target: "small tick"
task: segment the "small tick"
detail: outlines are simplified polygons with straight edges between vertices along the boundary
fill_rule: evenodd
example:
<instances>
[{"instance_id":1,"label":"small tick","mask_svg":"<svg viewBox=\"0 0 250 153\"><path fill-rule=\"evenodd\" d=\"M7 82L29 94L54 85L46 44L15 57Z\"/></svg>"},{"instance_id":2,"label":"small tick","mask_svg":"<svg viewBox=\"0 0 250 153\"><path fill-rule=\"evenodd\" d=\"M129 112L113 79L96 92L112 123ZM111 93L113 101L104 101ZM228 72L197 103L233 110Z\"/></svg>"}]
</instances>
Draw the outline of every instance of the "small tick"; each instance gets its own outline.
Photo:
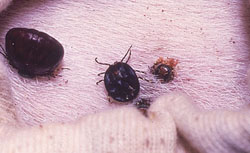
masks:
<instances>
[{"instance_id":1,"label":"small tick","mask_svg":"<svg viewBox=\"0 0 250 153\"><path fill-rule=\"evenodd\" d=\"M148 98L144 99L146 98L142 98L140 99L134 104L137 109L143 113L143 116L144 114L147 118L148 116L148 110L150 106L152 100Z\"/></svg>"},{"instance_id":2,"label":"small tick","mask_svg":"<svg viewBox=\"0 0 250 153\"><path fill-rule=\"evenodd\" d=\"M34 29L20 28L11 28L7 33L5 39L5 45L6 51L2 48L5 53L0 53L8 60L10 65L17 69L19 74L24 77L32 78L36 76L51 75L61 62L64 55L64 50L61 44L57 40L45 33Z\"/></svg>"},{"instance_id":3,"label":"small tick","mask_svg":"<svg viewBox=\"0 0 250 153\"><path fill-rule=\"evenodd\" d=\"M135 106L139 109L146 110L150 107L151 99L148 99L142 98L138 100L135 104Z\"/></svg>"},{"instance_id":4,"label":"small tick","mask_svg":"<svg viewBox=\"0 0 250 153\"><path fill-rule=\"evenodd\" d=\"M105 74L104 79L97 82L96 84L100 83L100 82L104 81L105 87L107 91L109 96L118 102L128 102L136 98L139 92L140 88L140 86L138 78L135 72L132 67L127 64L130 58L131 54L131 50L132 44L120 62L115 62L114 64L100 63L95 57L95 61L99 64L103 65L107 65L109 66L106 72L100 73L97 75L100 76L101 74ZM124 63L123 60L125 59L128 54L128 59Z\"/></svg>"},{"instance_id":5,"label":"small tick","mask_svg":"<svg viewBox=\"0 0 250 153\"><path fill-rule=\"evenodd\" d=\"M167 83L172 80L173 80L176 74L175 73L175 68L178 63L178 60L176 60L172 58L167 58L165 61L161 56L154 64L150 69L151 73L155 75L162 83Z\"/></svg>"}]
</instances>

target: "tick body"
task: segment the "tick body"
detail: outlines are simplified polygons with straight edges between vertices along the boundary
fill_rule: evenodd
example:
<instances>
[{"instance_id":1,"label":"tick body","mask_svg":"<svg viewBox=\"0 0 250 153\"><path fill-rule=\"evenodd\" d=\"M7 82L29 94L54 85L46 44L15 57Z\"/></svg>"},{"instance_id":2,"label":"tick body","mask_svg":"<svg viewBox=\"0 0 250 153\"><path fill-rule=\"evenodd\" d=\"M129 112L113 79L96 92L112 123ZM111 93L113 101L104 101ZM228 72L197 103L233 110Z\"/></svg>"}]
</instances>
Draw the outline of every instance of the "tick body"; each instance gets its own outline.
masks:
<instances>
[{"instance_id":1,"label":"tick body","mask_svg":"<svg viewBox=\"0 0 250 153\"><path fill-rule=\"evenodd\" d=\"M175 68L178 63L178 60L176 60L172 58L167 58L165 61L161 56L154 64L151 68L151 73L155 75L158 79L160 79L162 83L167 83L174 79L175 75L176 75Z\"/></svg>"},{"instance_id":2,"label":"tick body","mask_svg":"<svg viewBox=\"0 0 250 153\"><path fill-rule=\"evenodd\" d=\"M165 64L158 64L160 65L156 66L155 71L154 69L153 75L154 73L157 77L158 78L163 80L163 82L168 82L172 80L173 80L174 75L173 72L173 68Z\"/></svg>"},{"instance_id":3,"label":"tick body","mask_svg":"<svg viewBox=\"0 0 250 153\"><path fill-rule=\"evenodd\" d=\"M141 99L139 99L135 104L135 105L137 108L138 109L144 114L142 115L146 115L144 116L148 117L148 110L150 106L151 102L151 99L146 98L148 99L143 98Z\"/></svg>"},{"instance_id":4,"label":"tick body","mask_svg":"<svg viewBox=\"0 0 250 153\"><path fill-rule=\"evenodd\" d=\"M128 102L136 98L139 92L140 88L140 86L138 78L135 72L132 67L127 64L131 54L130 50L132 46L131 46L126 54L120 62L116 62L112 65L104 63L101 63L96 60L97 63L105 65L109 65L109 67L106 71L105 73L104 80L100 81L104 81L105 87L107 91L109 96L118 102ZM124 59L129 52L129 56L127 61L123 62Z\"/></svg>"},{"instance_id":5,"label":"tick body","mask_svg":"<svg viewBox=\"0 0 250 153\"><path fill-rule=\"evenodd\" d=\"M143 98L144 99L139 99L135 104L138 109L142 110L146 110L150 107L151 101L151 99L147 99Z\"/></svg>"},{"instance_id":6,"label":"tick body","mask_svg":"<svg viewBox=\"0 0 250 153\"><path fill-rule=\"evenodd\" d=\"M115 100L121 102L125 102L130 101L135 98L138 94L139 93L140 85L138 79L138 78L135 72L128 64L120 62L118 62L113 65L109 66L109 67L105 73L104 80L105 87L108 92L108 95L114 99Z\"/></svg>"},{"instance_id":7,"label":"tick body","mask_svg":"<svg viewBox=\"0 0 250 153\"><path fill-rule=\"evenodd\" d=\"M64 55L64 50L61 44L55 39L47 34L43 32L38 31L34 29L20 28L13 28L8 31L6 35L5 46L6 48L5 55L11 65L18 70L18 73L23 76L33 78L31 77L46 75L51 75L61 62Z\"/></svg>"}]
</instances>

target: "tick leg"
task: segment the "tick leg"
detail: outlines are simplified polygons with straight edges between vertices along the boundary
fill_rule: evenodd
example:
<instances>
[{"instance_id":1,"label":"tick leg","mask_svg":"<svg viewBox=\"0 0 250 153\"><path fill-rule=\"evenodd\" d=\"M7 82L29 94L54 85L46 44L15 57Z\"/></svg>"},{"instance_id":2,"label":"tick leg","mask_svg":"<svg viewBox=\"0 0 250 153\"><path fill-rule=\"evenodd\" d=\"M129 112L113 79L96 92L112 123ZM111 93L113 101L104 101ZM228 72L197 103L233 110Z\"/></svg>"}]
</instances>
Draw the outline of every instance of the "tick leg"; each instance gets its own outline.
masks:
<instances>
[{"instance_id":1,"label":"tick leg","mask_svg":"<svg viewBox=\"0 0 250 153\"><path fill-rule=\"evenodd\" d=\"M101 82L105 80L98 80L100 81L96 82L96 86L97 85Z\"/></svg>"},{"instance_id":2,"label":"tick leg","mask_svg":"<svg viewBox=\"0 0 250 153\"><path fill-rule=\"evenodd\" d=\"M60 68L63 70L72 70L69 68Z\"/></svg>"},{"instance_id":3,"label":"tick leg","mask_svg":"<svg viewBox=\"0 0 250 153\"><path fill-rule=\"evenodd\" d=\"M129 56L126 62L125 62L126 64L129 60L131 55L131 51L132 45L131 45L126 53L122 59L121 62L123 62L123 61L128 54L129 52Z\"/></svg>"},{"instance_id":4,"label":"tick leg","mask_svg":"<svg viewBox=\"0 0 250 153\"><path fill-rule=\"evenodd\" d=\"M108 100L111 105L112 103L110 96L109 98L108 96Z\"/></svg>"},{"instance_id":5,"label":"tick leg","mask_svg":"<svg viewBox=\"0 0 250 153\"><path fill-rule=\"evenodd\" d=\"M148 117L148 111L145 109L139 109L139 112L140 110L142 114L146 117Z\"/></svg>"},{"instance_id":6,"label":"tick leg","mask_svg":"<svg viewBox=\"0 0 250 153\"><path fill-rule=\"evenodd\" d=\"M146 74L146 72L138 70L135 70L135 72Z\"/></svg>"},{"instance_id":7,"label":"tick leg","mask_svg":"<svg viewBox=\"0 0 250 153\"><path fill-rule=\"evenodd\" d=\"M100 76L104 74L106 73L104 72L102 72L96 75Z\"/></svg>"},{"instance_id":8,"label":"tick leg","mask_svg":"<svg viewBox=\"0 0 250 153\"><path fill-rule=\"evenodd\" d=\"M34 78L35 76L35 75L28 72L24 70L18 70L18 74L22 76L22 77L29 78Z\"/></svg>"},{"instance_id":9,"label":"tick leg","mask_svg":"<svg viewBox=\"0 0 250 153\"><path fill-rule=\"evenodd\" d=\"M131 50L132 44L129 49L130 53L129 51L129 55L127 61L125 62L126 64L129 60L131 56Z\"/></svg>"},{"instance_id":10,"label":"tick leg","mask_svg":"<svg viewBox=\"0 0 250 153\"><path fill-rule=\"evenodd\" d=\"M146 81L150 83L156 83L154 81L146 79L147 78L143 78L139 76L138 78L142 80Z\"/></svg>"},{"instance_id":11,"label":"tick leg","mask_svg":"<svg viewBox=\"0 0 250 153\"><path fill-rule=\"evenodd\" d=\"M7 58L6 53L5 55L6 52L2 46L1 44L0 47L2 50L0 53L1 54L6 58ZM3 51L3 52L2 53L2 51Z\"/></svg>"},{"instance_id":12,"label":"tick leg","mask_svg":"<svg viewBox=\"0 0 250 153\"><path fill-rule=\"evenodd\" d=\"M54 76L56 77L62 77L62 75L58 74L56 75Z\"/></svg>"},{"instance_id":13,"label":"tick leg","mask_svg":"<svg viewBox=\"0 0 250 153\"><path fill-rule=\"evenodd\" d=\"M97 56L95 59L96 63L103 65L107 65L110 66L110 64L106 63L102 63L97 60Z\"/></svg>"}]
</instances>

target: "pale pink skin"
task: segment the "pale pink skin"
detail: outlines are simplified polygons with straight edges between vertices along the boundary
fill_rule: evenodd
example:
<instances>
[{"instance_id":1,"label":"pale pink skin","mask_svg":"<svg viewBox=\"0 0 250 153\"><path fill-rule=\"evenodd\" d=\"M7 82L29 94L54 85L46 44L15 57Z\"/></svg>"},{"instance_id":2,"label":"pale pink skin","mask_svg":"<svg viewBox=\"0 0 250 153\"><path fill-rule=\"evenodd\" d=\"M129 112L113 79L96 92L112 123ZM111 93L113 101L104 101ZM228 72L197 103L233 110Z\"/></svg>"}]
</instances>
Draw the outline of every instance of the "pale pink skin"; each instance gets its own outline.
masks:
<instances>
[{"instance_id":1,"label":"pale pink skin","mask_svg":"<svg viewBox=\"0 0 250 153\"><path fill-rule=\"evenodd\" d=\"M22 27L33 28L48 33L63 44L65 51L62 67L71 69L59 72L62 77L57 77L50 80L46 78L26 79L18 75L17 71L9 66L5 60L13 93L13 99L16 105L18 117L21 123L32 125L46 122L57 121L63 122L73 120L83 115L121 106L116 104L110 104L107 99L107 95L103 82L98 85L94 84L104 77L98 77L97 74L105 71L108 67L97 64L94 60L97 56L99 61L111 64L121 59L131 44L133 45L131 58L129 64L135 69L149 72L148 66L152 66L158 57L171 57L179 60L176 70L178 76L169 84L151 83L141 80L141 90L139 97L149 97L153 99L165 93L173 91L182 91L190 95L199 106L209 109L220 108L238 108L249 102L250 96L246 76L249 60L249 54L250 10L247 1L231 0L188 0L175 1L171 0L126 0L122 1L116 0L97 0L93 1L73 0L49 1L38 0L34 1L15 1L13 5L0 16L0 43L4 45L4 38L7 31L13 27ZM155 79L151 74L137 74L148 79Z\"/></svg>"}]
</instances>

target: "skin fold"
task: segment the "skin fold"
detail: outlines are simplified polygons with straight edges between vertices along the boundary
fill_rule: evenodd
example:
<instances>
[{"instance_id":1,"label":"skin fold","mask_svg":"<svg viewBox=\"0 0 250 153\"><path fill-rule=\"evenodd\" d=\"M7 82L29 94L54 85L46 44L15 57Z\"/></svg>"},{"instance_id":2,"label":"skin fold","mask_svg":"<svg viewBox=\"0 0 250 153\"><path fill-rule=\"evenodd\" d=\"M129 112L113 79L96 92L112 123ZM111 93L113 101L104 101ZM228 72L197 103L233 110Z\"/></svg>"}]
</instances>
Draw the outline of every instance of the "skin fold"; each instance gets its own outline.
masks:
<instances>
[{"instance_id":1,"label":"skin fold","mask_svg":"<svg viewBox=\"0 0 250 153\"><path fill-rule=\"evenodd\" d=\"M53 78L41 77L33 79L27 79L19 76L16 70L11 67L6 59L1 58L6 67L12 92L13 101L16 107L18 120L23 124L34 125L47 122L61 122L70 121L85 115L119 107L119 104L109 104L103 82L98 85L94 83L104 78L96 74L105 71L108 67L96 63L94 59L98 57L99 61L112 64L116 61L120 61L128 49L132 45L132 54L128 64L135 69L145 71L147 74L137 73L140 77L157 81L149 72L149 68L160 57L176 58L179 62L176 68L177 75L172 82L166 84L156 83L150 83L140 79L141 89L138 98L149 98L154 99L165 93L173 91L181 91L190 96L198 106L207 109L218 109L222 108L237 109L249 103L250 94L247 82L247 74L249 62L249 16L249 6L246 1L230 0L213 0L209 1L203 0L179 1L169 0L147 1L143 0L109 1L100 0L92 1L71 0L51 1L47 0L21 1L15 0L9 8L0 14L0 43L4 45L6 32L13 27L22 27L33 28L47 33L60 41L64 48L65 54L61 68L68 68L59 71L60 76Z\"/></svg>"}]
</instances>

